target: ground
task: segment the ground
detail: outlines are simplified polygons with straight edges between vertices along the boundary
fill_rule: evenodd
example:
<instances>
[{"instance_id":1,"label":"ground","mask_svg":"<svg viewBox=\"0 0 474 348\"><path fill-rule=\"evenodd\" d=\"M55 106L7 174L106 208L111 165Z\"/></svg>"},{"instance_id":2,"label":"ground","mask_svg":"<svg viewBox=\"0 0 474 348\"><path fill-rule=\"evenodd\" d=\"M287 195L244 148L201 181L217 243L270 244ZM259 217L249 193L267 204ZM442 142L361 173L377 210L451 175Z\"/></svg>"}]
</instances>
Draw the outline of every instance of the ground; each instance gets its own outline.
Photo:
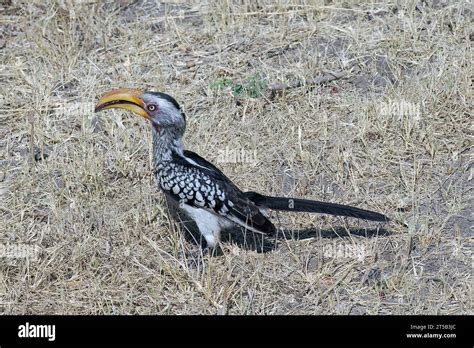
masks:
<instances>
[{"instance_id":1,"label":"ground","mask_svg":"<svg viewBox=\"0 0 474 348\"><path fill-rule=\"evenodd\" d=\"M398 1L360 5L344 1L287 1L279 5L271 1L212 1L194 4L147 1L56 1L51 4L10 0L0 4L1 108L0 127L0 314L472 314L472 163L472 5L463 1ZM132 87L165 92L177 98L187 115L186 147L219 166L240 188L273 195L294 196L342 203L382 212L395 220L385 224L307 214L273 214L274 222L283 232L274 239L274 247L264 252L241 247L231 240L222 244L223 255L204 258L204 269L187 261L197 247L184 238L179 226L168 218L151 172L151 132L145 121L123 111L92 112L100 94L117 87Z\"/></svg>"}]
</instances>

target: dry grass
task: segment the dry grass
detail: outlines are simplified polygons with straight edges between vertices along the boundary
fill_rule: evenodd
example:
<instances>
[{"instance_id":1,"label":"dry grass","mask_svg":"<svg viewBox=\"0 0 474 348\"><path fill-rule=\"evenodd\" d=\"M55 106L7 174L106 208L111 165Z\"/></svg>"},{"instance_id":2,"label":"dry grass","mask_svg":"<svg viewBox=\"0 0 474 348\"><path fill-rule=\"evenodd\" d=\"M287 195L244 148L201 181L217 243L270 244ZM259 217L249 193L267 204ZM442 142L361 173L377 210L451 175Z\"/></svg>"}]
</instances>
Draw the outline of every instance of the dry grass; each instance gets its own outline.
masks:
<instances>
[{"instance_id":1,"label":"dry grass","mask_svg":"<svg viewBox=\"0 0 474 348\"><path fill-rule=\"evenodd\" d=\"M348 6L346 2L290 1L277 5L270 1L222 1L188 4L122 1L116 5L93 1L59 1L53 6L12 0L1 5L1 39L0 245L27 244L41 248L38 260L7 257L0 258L0 314L122 314L126 313L221 314L370 314L471 313L472 232L471 151L472 8L465 2L429 5L416 2ZM395 224L379 226L358 221L307 215L278 215L281 227L309 230L311 237L280 241L274 251L259 253L226 242L224 255L207 259L205 271L186 267L186 254L194 248L167 217L150 171L150 131L142 120L123 112L92 113L97 96L115 87L141 87L173 94L187 112L186 146L214 162L225 147L255 151L257 163L218 163L225 173L244 189L346 203L380 211L407 222L408 229ZM270 83L310 80L329 71L348 71L347 77L323 86L305 86L275 95L265 93L253 98L244 93L235 96L223 80L242 85L253 79ZM338 237L330 231L342 225L350 229L384 227L388 235ZM334 245L364 247L365 258L331 257L326 251ZM396 110L405 102L412 106L411 112Z\"/></svg>"}]
</instances>

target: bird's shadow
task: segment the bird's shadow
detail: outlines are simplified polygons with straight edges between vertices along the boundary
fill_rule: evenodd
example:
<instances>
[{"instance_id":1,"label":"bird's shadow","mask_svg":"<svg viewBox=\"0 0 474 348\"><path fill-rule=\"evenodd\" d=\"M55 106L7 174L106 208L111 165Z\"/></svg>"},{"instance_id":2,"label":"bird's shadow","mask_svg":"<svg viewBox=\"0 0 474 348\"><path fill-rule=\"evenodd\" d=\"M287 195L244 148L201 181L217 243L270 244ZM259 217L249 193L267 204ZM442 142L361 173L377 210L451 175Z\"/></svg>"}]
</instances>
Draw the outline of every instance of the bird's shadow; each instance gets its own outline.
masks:
<instances>
[{"instance_id":1,"label":"bird's shadow","mask_svg":"<svg viewBox=\"0 0 474 348\"><path fill-rule=\"evenodd\" d=\"M338 226L331 228L307 228L296 230L290 230L281 228L273 235L263 235L247 231L243 231L239 228L231 231L222 236L222 241L233 243L246 250L252 250L262 254L277 249L282 242L290 240L304 240L316 238L317 239L331 239L348 237L353 236L359 236L367 238L372 238L378 236L384 236L392 234L386 228L349 228Z\"/></svg>"},{"instance_id":2,"label":"bird's shadow","mask_svg":"<svg viewBox=\"0 0 474 348\"><path fill-rule=\"evenodd\" d=\"M308 228L296 230L291 230L279 228L275 234L271 235L265 235L253 232L237 226L222 233L221 241L225 243L229 243L237 245L241 249L254 251L258 253L266 253L277 249L282 242L290 240L303 240L315 238L322 239L328 239L343 238L353 236L358 236L367 238L371 238L379 236L387 236L393 233L383 227L361 228L350 228L339 226L331 228ZM199 245L204 248L206 243L193 222L184 222L184 234L186 239L190 242ZM222 250L217 250L217 255L221 254Z\"/></svg>"}]
</instances>

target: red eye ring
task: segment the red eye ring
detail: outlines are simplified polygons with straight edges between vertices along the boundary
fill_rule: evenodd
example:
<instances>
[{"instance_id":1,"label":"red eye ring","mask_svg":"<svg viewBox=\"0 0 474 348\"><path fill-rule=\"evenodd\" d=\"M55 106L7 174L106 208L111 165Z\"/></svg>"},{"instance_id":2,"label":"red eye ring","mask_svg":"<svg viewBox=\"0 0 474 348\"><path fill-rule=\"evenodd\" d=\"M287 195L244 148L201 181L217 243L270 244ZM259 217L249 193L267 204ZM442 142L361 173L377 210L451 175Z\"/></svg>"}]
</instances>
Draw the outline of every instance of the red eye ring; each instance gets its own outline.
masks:
<instances>
[{"instance_id":1,"label":"red eye ring","mask_svg":"<svg viewBox=\"0 0 474 348\"><path fill-rule=\"evenodd\" d=\"M147 110L152 112L155 111L156 111L157 107L155 104L151 104L147 105Z\"/></svg>"}]
</instances>

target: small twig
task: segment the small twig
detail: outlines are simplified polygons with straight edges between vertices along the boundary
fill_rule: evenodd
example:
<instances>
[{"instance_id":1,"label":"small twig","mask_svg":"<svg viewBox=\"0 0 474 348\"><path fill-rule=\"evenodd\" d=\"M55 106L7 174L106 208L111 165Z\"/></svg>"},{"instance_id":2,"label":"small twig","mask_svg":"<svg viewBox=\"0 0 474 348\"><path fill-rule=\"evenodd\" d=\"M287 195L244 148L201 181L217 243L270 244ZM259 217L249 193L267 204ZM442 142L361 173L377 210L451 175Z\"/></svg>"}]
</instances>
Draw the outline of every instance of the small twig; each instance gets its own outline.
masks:
<instances>
[{"instance_id":1,"label":"small twig","mask_svg":"<svg viewBox=\"0 0 474 348\"><path fill-rule=\"evenodd\" d=\"M28 120L30 124L31 128L30 129L29 152L29 157L30 165L33 165L35 162L35 149L34 145L35 131L35 119L34 115L30 113L28 116ZM33 111L40 117L41 117L41 113L34 107L33 106Z\"/></svg>"},{"instance_id":2,"label":"small twig","mask_svg":"<svg viewBox=\"0 0 474 348\"><path fill-rule=\"evenodd\" d=\"M294 81L288 84L280 83L275 83L270 85L268 89L274 92L289 89L298 88L304 86L318 85L327 83L336 80L340 79L348 75L350 71L341 71L339 72L331 72L313 79L311 79L304 81L298 80L300 81Z\"/></svg>"},{"instance_id":3,"label":"small twig","mask_svg":"<svg viewBox=\"0 0 474 348\"><path fill-rule=\"evenodd\" d=\"M354 263L348 267L344 272L342 276L328 289L318 298L316 302L317 304L318 305L337 287L349 274L352 271Z\"/></svg>"}]
</instances>

